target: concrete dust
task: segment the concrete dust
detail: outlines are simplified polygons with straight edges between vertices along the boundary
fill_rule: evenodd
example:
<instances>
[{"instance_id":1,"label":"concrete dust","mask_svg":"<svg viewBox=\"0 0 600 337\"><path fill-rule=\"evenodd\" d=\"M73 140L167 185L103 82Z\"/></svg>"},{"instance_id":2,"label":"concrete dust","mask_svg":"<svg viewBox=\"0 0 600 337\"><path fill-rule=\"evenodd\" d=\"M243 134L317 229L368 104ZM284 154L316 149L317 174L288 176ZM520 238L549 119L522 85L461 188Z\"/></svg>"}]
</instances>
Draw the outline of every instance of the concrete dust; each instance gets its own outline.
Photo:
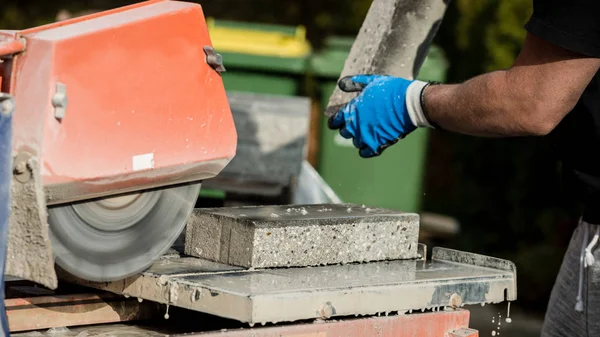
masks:
<instances>
[{"instance_id":1,"label":"concrete dust","mask_svg":"<svg viewBox=\"0 0 600 337\"><path fill-rule=\"evenodd\" d=\"M69 329L65 327L48 329L44 332L36 331L24 333L14 333L10 336L21 337L138 337L164 337L168 335L145 328L136 326L131 326L120 324L115 325L111 324L108 325L101 325L81 327L76 327Z\"/></svg>"},{"instance_id":2,"label":"concrete dust","mask_svg":"<svg viewBox=\"0 0 600 337\"><path fill-rule=\"evenodd\" d=\"M49 329L46 333L46 335L50 336L61 335L67 333L71 332L70 331L67 327L56 327Z\"/></svg>"},{"instance_id":3,"label":"concrete dust","mask_svg":"<svg viewBox=\"0 0 600 337\"><path fill-rule=\"evenodd\" d=\"M31 172L31 179L25 183L20 183L13 178L11 188L11 209L6 260L6 274L38 283L52 289L57 289L57 279L54 267L54 261L49 233L48 217L44 193L42 187L38 160L30 158L27 163Z\"/></svg>"}]
</instances>

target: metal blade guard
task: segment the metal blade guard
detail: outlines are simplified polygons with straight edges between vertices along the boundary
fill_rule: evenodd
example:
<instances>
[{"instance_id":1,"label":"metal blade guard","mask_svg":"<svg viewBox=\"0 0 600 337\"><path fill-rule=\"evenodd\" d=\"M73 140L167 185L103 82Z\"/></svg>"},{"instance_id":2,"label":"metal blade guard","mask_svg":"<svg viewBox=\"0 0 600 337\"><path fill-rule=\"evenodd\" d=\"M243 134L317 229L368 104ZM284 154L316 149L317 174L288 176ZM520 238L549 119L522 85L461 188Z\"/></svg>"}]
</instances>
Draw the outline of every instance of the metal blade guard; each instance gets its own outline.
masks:
<instances>
[{"instance_id":1,"label":"metal blade guard","mask_svg":"<svg viewBox=\"0 0 600 337\"><path fill-rule=\"evenodd\" d=\"M235 155L237 136L220 73L214 57L207 58L212 46L202 9L198 4L174 1L152 0L79 18L21 31L0 31L0 51L2 74L1 90L14 96L15 104L13 153L15 157L13 188L13 205L9 243L7 273L55 288L56 281L47 224L46 205L54 206L120 194L201 182L218 174Z\"/></svg>"}]
</instances>

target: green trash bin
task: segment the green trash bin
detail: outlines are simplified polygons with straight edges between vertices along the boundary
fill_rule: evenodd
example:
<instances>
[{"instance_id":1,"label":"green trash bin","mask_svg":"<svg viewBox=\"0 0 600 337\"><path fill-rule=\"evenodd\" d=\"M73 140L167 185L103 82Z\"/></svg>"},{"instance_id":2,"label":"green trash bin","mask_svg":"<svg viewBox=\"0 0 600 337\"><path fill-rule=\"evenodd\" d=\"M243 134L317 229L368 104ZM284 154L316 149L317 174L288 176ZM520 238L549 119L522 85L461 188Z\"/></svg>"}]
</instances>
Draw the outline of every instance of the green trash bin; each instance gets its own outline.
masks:
<instances>
[{"instance_id":1,"label":"green trash bin","mask_svg":"<svg viewBox=\"0 0 600 337\"><path fill-rule=\"evenodd\" d=\"M365 159L359 157L358 150L353 147L351 140L344 139L337 131L330 130L327 126L327 121L324 117L321 129L318 172L344 202L354 203L387 208L410 212L419 212L421 202L423 177L429 129L417 129L407 137L388 149L380 157ZM311 58L311 71L318 79L323 110L333 92L354 38L332 37L327 39L322 50ZM418 75L418 79L444 82L447 67L447 63L441 49L433 45Z\"/></svg>"},{"instance_id":2,"label":"green trash bin","mask_svg":"<svg viewBox=\"0 0 600 337\"><path fill-rule=\"evenodd\" d=\"M304 84L312 48L306 37L306 32L303 26L288 26L230 21L207 18L207 24L212 44L216 51L222 55L226 71L222 75L223 82L227 92L243 92L289 96L296 96L304 94ZM211 199L226 199L225 191L203 188L200 193L201 197Z\"/></svg>"},{"instance_id":3,"label":"green trash bin","mask_svg":"<svg viewBox=\"0 0 600 337\"><path fill-rule=\"evenodd\" d=\"M305 29L302 25L297 27L218 20L208 18L207 23L214 49L223 56L223 60L226 71L222 76L226 91L250 92L255 93L294 96L303 94L304 77L307 71L312 48L305 35Z\"/></svg>"}]
</instances>

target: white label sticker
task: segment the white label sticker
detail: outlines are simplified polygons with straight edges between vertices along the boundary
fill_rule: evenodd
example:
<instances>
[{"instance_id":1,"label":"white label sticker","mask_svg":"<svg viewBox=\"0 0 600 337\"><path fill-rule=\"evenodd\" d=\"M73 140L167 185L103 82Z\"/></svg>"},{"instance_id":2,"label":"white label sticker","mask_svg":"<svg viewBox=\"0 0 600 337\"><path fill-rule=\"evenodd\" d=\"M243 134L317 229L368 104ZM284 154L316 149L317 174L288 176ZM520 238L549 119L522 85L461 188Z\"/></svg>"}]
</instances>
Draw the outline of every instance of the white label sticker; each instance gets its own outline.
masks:
<instances>
[{"instance_id":1,"label":"white label sticker","mask_svg":"<svg viewBox=\"0 0 600 337\"><path fill-rule=\"evenodd\" d=\"M133 161L133 170L136 171L149 169L153 169L154 167L154 157L153 153L150 153L141 155L134 156L132 157Z\"/></svg>"}]
</instances>

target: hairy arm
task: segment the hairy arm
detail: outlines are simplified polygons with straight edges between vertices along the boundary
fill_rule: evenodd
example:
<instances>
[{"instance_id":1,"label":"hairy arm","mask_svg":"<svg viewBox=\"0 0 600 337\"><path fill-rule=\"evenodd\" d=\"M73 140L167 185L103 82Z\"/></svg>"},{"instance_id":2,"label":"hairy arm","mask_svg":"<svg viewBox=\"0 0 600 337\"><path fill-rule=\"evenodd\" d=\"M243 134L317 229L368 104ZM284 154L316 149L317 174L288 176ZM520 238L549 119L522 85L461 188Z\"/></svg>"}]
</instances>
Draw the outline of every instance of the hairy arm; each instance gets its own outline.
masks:
<instances>
[{"instance_id":1,"label":"hairy arm","mask_svg":"<svg viewBox=\"0 0 600 337\"><path fill-rule=\"evenodd\" d=\"M487 136L491 137L508 136L545 135L554 129L566 114L570 112L597 71L600 67L600 59L583 56L548 43L528 33L520 54L510 69L492 72L471 79L461 84L428 86L424 93L424 108L430 121L447 130L477 136Z\"/></svg>"}]
</instances>

